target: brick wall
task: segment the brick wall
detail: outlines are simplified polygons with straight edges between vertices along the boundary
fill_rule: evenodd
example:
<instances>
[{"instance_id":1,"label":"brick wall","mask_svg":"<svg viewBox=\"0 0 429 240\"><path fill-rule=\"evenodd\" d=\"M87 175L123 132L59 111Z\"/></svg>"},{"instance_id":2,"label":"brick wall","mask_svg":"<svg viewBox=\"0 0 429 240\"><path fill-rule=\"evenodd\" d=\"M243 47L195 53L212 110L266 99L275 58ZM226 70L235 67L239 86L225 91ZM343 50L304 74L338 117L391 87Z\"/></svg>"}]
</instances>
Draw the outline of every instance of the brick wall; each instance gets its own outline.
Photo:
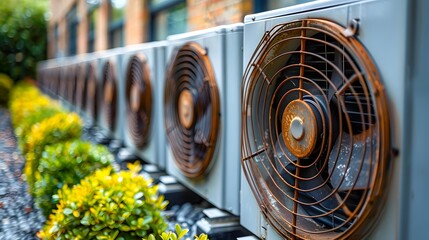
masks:
<instances>
[{"instance_id":1,"label":"brick wall","mask_svg":"<svg viewBox=\"0 0 429 240\"><path fill-rule=\"evenodd\" d=\"M78 25L77 54L88 52L88 5L86 0L50 0L51 17L48 27L48 54L49 58L62 56L66 56L68 50L67 46L68 42L67 14L76 3L77 9ZM245 15L251 12L253 0L187 0L188 12L188 28L190 31L213 27L218 25L234 23L242 21ZM128 0L125 10L124 29L124 41L125 45L144 42L151 38L148 35L150 14L148 8L149 0ZM95 33L95 51L107 49L109 45L108 32L109 8L108 0L99 0L101 2L96 14ZM55 26L58 25L58 40L55 36Z\"/></svg>"},{"instance_id":2,"label":"brick wall","mask_svg":"<svg viewBox=\"0 0 429 240\"><path fill-rule=\"evenodd\" d=\"M244 16L250 13L252 8L252 0L187 0L188 12L188 22L189 30L196 30L208 28L220 25L235 23L243 21Z\"/></svg>"}]
</instances>

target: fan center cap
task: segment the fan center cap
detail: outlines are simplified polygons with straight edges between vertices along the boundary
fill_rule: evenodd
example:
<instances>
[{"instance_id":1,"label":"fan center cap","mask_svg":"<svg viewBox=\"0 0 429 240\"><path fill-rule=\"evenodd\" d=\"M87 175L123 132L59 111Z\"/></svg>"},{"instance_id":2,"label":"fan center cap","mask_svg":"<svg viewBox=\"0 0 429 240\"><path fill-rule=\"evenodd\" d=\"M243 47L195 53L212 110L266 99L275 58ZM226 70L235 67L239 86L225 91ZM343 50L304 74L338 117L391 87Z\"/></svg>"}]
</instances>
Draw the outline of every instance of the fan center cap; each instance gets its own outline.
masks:
<instances>
[{"instance_id":1,"label":"fan center cap","mask_svg":"<svg viewBox=\"0 0 429 240\"><path fill-rule=\"evenodd\" d=\"M188 129L193 125L194 121L194 107L193 98L191 92L186 89L181 92L179 96L178 107L178 111L180 123L186 128Z\"/></svg>"},{"instance_id":2,"label":"fan center cap","mask_svg":"<svg viewBox=\"0 0 429 240\"><path fill-rule=\"evenodd\" d=\"M131 99L130 105L133 112L137 112L140 108L140 90L138 86L137 85L133 85L132 89L131 87L131 92L130 101Z\"/></svg>"},{"instance_id":3,"label":"fan center cap","mask_svg":"<svg viewBox=\"0 0 429 240\"><path fill-rule=\"evenodd\" d=\"M290 152L299 158L303 158L309 156L315 148L317 137L317 123L316 117L311 107L305 101L299 100L294 100L287 105L283 113L282 118L282 135L285 143Z\"/></svg>"}]
</instances>

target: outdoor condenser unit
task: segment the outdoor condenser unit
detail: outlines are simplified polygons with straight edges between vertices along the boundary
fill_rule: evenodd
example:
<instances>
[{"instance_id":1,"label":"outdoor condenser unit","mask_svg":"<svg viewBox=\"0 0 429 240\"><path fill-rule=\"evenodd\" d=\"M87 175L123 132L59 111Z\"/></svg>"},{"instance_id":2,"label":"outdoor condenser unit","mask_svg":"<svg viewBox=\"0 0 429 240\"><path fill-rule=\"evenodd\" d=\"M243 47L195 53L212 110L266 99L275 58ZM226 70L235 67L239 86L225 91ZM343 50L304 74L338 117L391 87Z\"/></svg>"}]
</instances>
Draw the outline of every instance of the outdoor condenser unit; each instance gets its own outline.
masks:
<instances>
[{"instance_id":1,"label":"outdoor condenser unit","mask_svg":"<svg viewBox=\"0 0 429 240\"><path fill-rule=\"evenodd\" d=\"M126 116L124 128L124 143L129 148L137 155L145 161L156 165L165 169L165 133L163 129L163 91L164 87L166 63L165 62L165 42L152 42L142 44L127 46L122 59L122 64L124 71L124 91Z\"/></svg>"},{"instance_id":2,"label":"outdoor condenser unit","mask_svg":"<svg viewBox=\"0 0 429 240\"><path fill-rule=\"evenodd\" d=\"M123 48L116 48L99 53L97 64L99 80L101 84L100 87L101 98L100 105L101 110L100 115L98 118L98 122L100 127L105 130L108 135L113 138L122 141L123 139L123 135L125 115L125 105L124 86L125 76L121 60L123 52Z\"/></svg>"},{"instance_id":3,"label":"outdoor condenser unit","mask_svg":"<svg viewBox=\"0 0 429 240\"><path fill-rule=\"evenodd\" d=\"M181 182L219 208L224 209L234 214L239 214L240 150L240 90L242 55L242 24L236 24L199 31L176 35L168 37L167 56L169 63L165 85L164 109L165 129L168 141L167 150L167 172L176 177Z\"/></svg>"},{"instance_id":4,"label":"outdoor condenser unit","mask_svg":"<svg viewBox=\"0 0 429 240\"><path fill-rule=\"evenodd\" d=\"M343 1L321 1L245 16L244 35L244 73L242 85L242 137L241 224L262 239L398 239L403 221L400 214L401 182L410 177L401 171L406 160L403 155L406 140L402 138L406 115L404 89L406 85L407 47L407 24L408 4L404 1Z\"/></svg>"},{"instance_id":5,"label":"outdoor condenser unit","mask_svg":"<svg viewBox=\"0 0 429 240\"><path fill-rule=\"evenodd\" d=\"M98 118L98 107L100 103L98 98L100 94L100 84L97 78L97 53L81 55L78 63L79 67L78 75L76 83L76 94L75 99L76 105L76 109L85 120L87 122L93 125L97 122Z\"/></svg>"}]
</instances>

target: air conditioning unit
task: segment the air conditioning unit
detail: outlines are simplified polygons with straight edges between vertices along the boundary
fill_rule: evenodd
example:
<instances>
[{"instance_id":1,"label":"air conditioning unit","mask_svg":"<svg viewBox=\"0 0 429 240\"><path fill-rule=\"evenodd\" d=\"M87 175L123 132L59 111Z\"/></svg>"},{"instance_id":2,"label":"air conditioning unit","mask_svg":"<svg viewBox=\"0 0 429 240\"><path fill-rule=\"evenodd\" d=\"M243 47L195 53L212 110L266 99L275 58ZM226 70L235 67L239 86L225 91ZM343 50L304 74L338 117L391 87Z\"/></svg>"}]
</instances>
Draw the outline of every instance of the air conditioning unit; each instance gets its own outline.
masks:
<instances>
[{"instance_id":1,"label":"air conditioning unit","mask_svg":"<svg viewBox=\"0 0 429 240\"><path fill-rule=\"evenodd\" d=\"M165 76L165 42L152 42L142 44L127 46L122 59L122 64L124 71L124 90L126 117L124 128L124 144L143 160L149 163L157 165L161 168L165 168L165 134L163 130L163 95Z\"/></svg>"},{"instance_id":2,"label":"air conditioning unit","mask_svg":"<svg viewBox=\"0 0 429 240\"><path fill-rule=\"evenodd\" d=\"M121 59L123 51L123 48L116 48L98 53L97 69L100 83L100 114L98 118L98 124L104 131L108 135L112 138L121 141L123 140L123 129L125 117L125 98L124 81L125 83L123 68Z\"/></svg>"},{"instance_id":3,"label":"air conditioning unit","mask_svg":"<svg viewBox=\"0 0 429 240\"><path fill-rule=\"evenodd\" d=\"M74 79L74 73L73 58L63 58L58 60L59 69L60 73L59 90L58 97L59 95L59 101L60 103L65 109L70 110L72 109L70 101L70 92L69 90L71 86Z\"/></svg>"},{"instance_id":4,"label":"air conditioning unit","mask_svg":"<svg viewBox=\"0 0 429 240\"><path fill-rule=\"evenodd\" d=\"M406 70L407 6L405 1L381 1L320 1L262 13L246 16L244 28L244 70L242 90L243 127L242 136L241 224L260 238L269 239L398 239L401 226L400 209L400 182L408 176L400 175L401 167L406 160L402 157L404 120L404 94Z\"/></svg>"},{"instance_id":5,"label":"air conditioning unit","mask_svg":"<svg viewBox=\"0 0 429 240\"><path fill-rule=\"evenodd\" d=\"M217 207L228 211L234 214L239 214L240 150L240 94L241 70L238 66L242 63L242 24L235 24L199 31L176 35L168 37L167 56L169 63L165 85L164 109L165 129L168 141L167 148L167 172L175 177L192 190L206 199Z\"/></svg>"},{"instance_id":6,"label":"air conditioning unit","mask_svg":"<svg viewBox=\"0 0 429 240\"><path fill-rule=\"evenodd\" d=\"M100 90L99 82L97 79L97 57L96 53L86 54L87 55L82 56L77 64L79 65L79 70L76 85L76 108L79 113L88 125L93 125L97 122L98 116L98 111Z\"/></svg>"}]
</instances>

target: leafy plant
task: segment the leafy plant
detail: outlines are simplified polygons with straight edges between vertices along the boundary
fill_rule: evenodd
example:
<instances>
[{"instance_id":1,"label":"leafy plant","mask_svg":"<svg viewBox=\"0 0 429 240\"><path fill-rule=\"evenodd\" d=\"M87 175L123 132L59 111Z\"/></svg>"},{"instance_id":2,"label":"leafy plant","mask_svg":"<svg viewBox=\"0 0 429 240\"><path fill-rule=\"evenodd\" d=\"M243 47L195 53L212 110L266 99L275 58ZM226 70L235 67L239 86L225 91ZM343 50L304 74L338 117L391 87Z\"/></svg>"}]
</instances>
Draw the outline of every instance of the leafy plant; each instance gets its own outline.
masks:
<instances>
[{"instance_id":1,"label":"leafy plant","mask_svg":"<svg viewBox=\"0 0 429 240\"><path fill-rule=\"evenodd\" d=\"M156 237L152 234L150 234L148 240L179 240L183 238L189 231L189 229L182 229L178 223L177 225L176 223L175 228L176 233L170 231L168 232L164 232L157 237ZM194 236L194 240L208 240L208 236L205 234L203 233L198 236Z\"/></svg>"},{"instance_id":2,"label":"leafy plant","mask_svg":"<svg viewBox=\"0 0 429 240\"><path fill-rule=\"evenodd\" d=\"M41 110L42 108L51 107L59 107L56 103L52 101L47 97L41 94L36 87L28 83L24 82L20 82L14 87L10 95L10 106L9 106L11 113L12 123L14 127L19 126L30 115Z\"/></svg>"},{"instance_id":3,"label":"leafy plant","mask_svg":"<svg viewBox=\"0 0 429 240\"><path fill-rule=\"evenodd\" d=\"M36 203L42 210L46 217L51 213L59 199L51 197L60 189L65 185L70 187L81 182L79 181L98 169L110 166L113 161L113 157L105 146L98 145L94 145L90 143L79 140L75 140L73 141L51 145L46 147L43 153L38 167L39 177L35 183L35 199Z\"/></svg>"},{"instance_id":4,"label":"leafy plant","mask_svg":"<svg viewBox=\"0 0 429 240\"><path fill-rule=\"evenodd\" d=\"M53 116L56 114L61 112L60 108L55 105L53 106L36 107L32 110L34 111L29 111L26 118L22 120L20 124L15 128L15 133L18 139L20 148L23 149L25 144L27 141L27 137L33 125Z\"/></svg>"},{"instance_id":5,"label":"leafy plant","mask_svg":"<svg viewBox=\"0 0 429 240\"><path fill-rule=\"evenodd\" d=\"M0 105L6 106L7 103L9 98L9 94L12 88L13 84L13 83L12 79L8 76L0 73Z\"/></svg>"},{"instance_id":6,"label":"leafy plant","mask_svg":"<svg viewBox=\"0 0 429 240\"><path fill-rule=\"evenodd\" d=\"M44 120L37 124L33 125L27 138L27 141L22 149L24 154L26 154L26 162L24 170L30 190L30 193L34 194L34 184L36 180L40 178L40 173L38 172L39 160L45 147L48 145L54 144L78 138L81 136L82 126L81 120L77 114L73 113L66 113L60 112L53 116Z\"/></svg>"},{"instance_id":7,"label":"leafy plant","mask_svg":"<svg viewBox=\"0 0 429 240\"><path fill-rule=\"evenodd\" d=\"M56 210L54 210L46 224L38 235L41 239L133 239L139 237L147 237L151 234L159 234L166 228L166 224L161 214L161 210L165 209L167 202L164 201L164 196L157 196L157 185L153 185L151 179L146 179L137 173L142 169L139 165L133 165L129 164L130 171L122 171L118 173L114 173L111 166L97 171L80 182L81 183L70 189L66 184L58 193L58 197L59 203Z\"/></svg>"},{"instance_id":8,"label":"leafy plant","mask_svg":"<svg viewBox=\"0 0 429 240\"><path fill-rule=\"evenodd\" d=\"M2 0L0 6L0 24L0 72L6 73L13 79L20 79L26 76L30 76L34 77L36 63L41 60L46 59L46 51L47 25L45 16L48 3L46 0Z\"/></svg>"}]
</instances>

